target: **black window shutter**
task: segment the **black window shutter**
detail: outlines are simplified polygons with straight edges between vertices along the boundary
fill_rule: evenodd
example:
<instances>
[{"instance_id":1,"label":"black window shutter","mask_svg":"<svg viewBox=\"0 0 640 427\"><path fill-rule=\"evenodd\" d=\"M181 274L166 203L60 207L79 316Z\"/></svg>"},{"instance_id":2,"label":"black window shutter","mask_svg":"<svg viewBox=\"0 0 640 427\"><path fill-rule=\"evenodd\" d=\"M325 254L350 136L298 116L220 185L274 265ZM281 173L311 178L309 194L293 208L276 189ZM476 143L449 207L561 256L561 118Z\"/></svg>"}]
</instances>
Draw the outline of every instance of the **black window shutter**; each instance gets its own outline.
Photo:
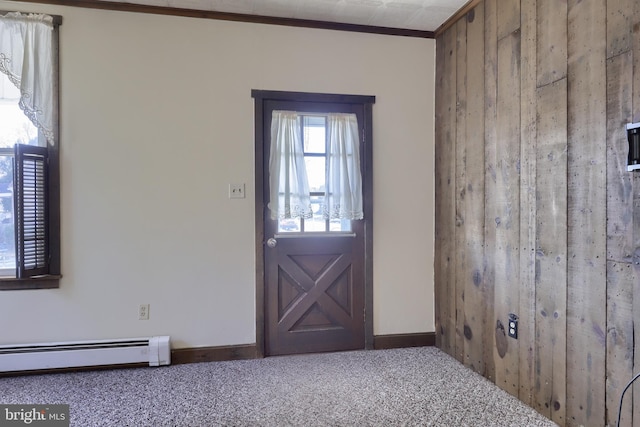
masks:
<instances>
[{"instance_id":1,"label":"black window shutter","mask_svg":"<svg viewBox=\"0 0 640 427\"><path fill-rule=\"evenodd\" d=\"M16 235L16 278L26 278L49 273L49 237L48 174L48 151L47 147L32 146L16 144L15 149L14 178L15 187L14 194L14 211Z\"/></svg>"}]
</instances>

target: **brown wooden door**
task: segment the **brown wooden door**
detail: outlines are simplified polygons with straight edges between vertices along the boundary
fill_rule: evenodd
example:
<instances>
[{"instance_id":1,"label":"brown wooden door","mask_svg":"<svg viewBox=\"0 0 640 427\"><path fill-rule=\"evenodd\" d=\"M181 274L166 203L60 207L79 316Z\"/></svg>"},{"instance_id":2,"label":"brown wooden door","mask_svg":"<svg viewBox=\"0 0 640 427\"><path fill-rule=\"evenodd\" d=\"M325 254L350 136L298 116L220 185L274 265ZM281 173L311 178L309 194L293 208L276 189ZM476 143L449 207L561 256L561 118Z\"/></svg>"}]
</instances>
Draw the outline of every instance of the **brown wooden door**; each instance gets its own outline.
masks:
<instances>
[{"instance_id":1,"label":"brown wooden door","mask_svg":"<svg viewBox=\"0 0 640 427\"><path fill-rule=\"evenodd\" d=\"M346 236L307 237L303 236L277 237L277 247L266 249L266 350L268 355L329 351L356 349L364 349L364 284L362 238L356 234Z\"/></svg>"},{"instance_id":2,"label":"brown wooden door","mask_svg":"<svg viewBox=\"0 0 640 427\"><path fill-rule=\"evenodd\" d=\"M371 347L372 335L372 319L365 317L365 307L371 307L370 282L366 276L371 266L366 263L370 239L370 203L365 202L365 220L342 221L342 229L336 232L328 221L325 231L315 229L316 225L305 228L305 220L271 220L269 208L269 165L271 114L273 110L295 111L316 114L335 112L350 112L356 114L364 132L365 109L362 104L279 101L265 100L260 111L263 143L262 152L262 203L264 208L262 212L264 276L264 354L273 355L361 349ZM361 169L367 168L367 150L361 147ZM370 181L364 190L365 198L370 194ZM371 317L371 308L367 312Z\"/></svg>"}]
</instances>

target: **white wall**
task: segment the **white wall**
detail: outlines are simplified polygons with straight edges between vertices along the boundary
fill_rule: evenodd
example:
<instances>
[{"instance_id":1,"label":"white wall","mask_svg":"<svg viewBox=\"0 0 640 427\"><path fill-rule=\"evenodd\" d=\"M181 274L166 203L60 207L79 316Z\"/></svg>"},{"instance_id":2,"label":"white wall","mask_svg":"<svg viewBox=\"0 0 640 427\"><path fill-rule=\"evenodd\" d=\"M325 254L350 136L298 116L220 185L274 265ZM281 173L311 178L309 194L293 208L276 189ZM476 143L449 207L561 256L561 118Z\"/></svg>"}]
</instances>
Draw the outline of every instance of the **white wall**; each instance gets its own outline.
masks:
<instances>
[{"instance_id":1,"label":"white wall","mask_svg":"<svg viewBox=\"0 0 640 427\"><path fill-rule=\"evenodd\" d=\"M0 1L0 10L40 11L64 16L60 34L61 92L62 278L60 290L0 291L0 343L16 343L171 334L174 348L255 343L255 282L253 134L253 89L375 95L374 120L374 331L375 335L434 331L433 264L434 40L420 39L117 12ZM228 183L246 183L247 199L230 200L227 196ZM137 306L150 302L150 321L137 320Z\"/></svg>"}]
</instances>

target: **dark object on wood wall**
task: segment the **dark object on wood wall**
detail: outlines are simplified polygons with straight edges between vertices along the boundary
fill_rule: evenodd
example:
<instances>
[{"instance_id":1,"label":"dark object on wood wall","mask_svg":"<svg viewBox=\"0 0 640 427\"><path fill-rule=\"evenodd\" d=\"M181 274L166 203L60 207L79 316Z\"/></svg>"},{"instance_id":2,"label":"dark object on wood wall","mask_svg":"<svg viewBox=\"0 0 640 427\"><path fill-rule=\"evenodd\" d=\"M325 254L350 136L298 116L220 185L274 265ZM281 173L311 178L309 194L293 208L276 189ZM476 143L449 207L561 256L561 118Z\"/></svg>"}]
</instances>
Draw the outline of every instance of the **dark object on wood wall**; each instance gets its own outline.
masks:
<instances>
[{"instance_id":1,"label":"dark object on wood wall","mask_svg":"<svg viewBox=\"0 0 640 427\"><path fill-rule=\"evenodd\" d=\"M626 126L627 131L627 135L629 146L627 171L631 172L635 170L640 170L640 123L628 123Z\"/></svg>"},{"instance_id":2,"label":"dark object on wood wall","mask_svg":"<svg viewBox=\"0 0 640 427\"><path fill-rule=\"evenodd\" d=\"M633 377L633 378L625 387L620 397L620 401L618 411L618 415L617 420L616 427L620 427L621 414L623 406L622 405L625 393L633 383L634 382L640 377L640 372Z\"/></svg>"},{"instance_id":3,"label":"dark object on wood wall","mask_svg":"<svg viewBox=\"0 0 640 427\"><path fill-rule=\"evenodd\" d=\"M507 335L504 326L500 320L497 320L496 324L495 333L495 339L497 351L500 358L504 358L507 353L508 348Z\"/></svg>"}]
</instances>

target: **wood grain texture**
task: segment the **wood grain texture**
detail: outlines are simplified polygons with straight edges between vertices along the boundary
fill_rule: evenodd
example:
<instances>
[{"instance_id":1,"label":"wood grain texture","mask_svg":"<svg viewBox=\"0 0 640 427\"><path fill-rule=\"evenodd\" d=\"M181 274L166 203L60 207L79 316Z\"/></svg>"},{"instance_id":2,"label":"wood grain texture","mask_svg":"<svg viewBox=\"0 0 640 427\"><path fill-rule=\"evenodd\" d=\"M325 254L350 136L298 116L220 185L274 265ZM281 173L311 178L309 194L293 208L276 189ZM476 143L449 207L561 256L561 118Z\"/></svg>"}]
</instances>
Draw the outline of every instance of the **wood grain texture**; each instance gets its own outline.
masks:
<instances>
[{"instance_id":1,"label":"wood grain texture","mask_svg":"<svg viewBox=\"0 0 640 427\"><path fill-rule=\"evenodd\" d=\"M606 236L604 231L606 227L606 107L605 22L600 18L605 14L606 0L583 1L571 0L569 4L568 43L568 79L570 83L568 97L568 245L569 249L567 287L567 419L569 424L586 425L604 425L605 413L605 372L606 344L604 337L607 330L606 308Z\"/></svg>"},{"instance_id":2,"label":"wood grain texture","mask_svg":"<svg viewBox=\"0 0 640 427\"><path fill-rule=\"evenodd\" d=\"M634 197L634 233L635 244L634 257L632 265L633 271L633 313L631 321L634 323L634 374L640 371L640 276L640 174L635 173L633 177ZM638 386L636 386L632 395L633 412L633 416L637 423L640 418L640 392L638 392ZM637 86L634 90L640 90Z\"/></svg>"},{"instance_id":3,"label":"wood grain texture","mask_svg":"<svg viewBox=\"0 0 640 427\"><path fill-rule=\"evenodd\" d=\"M634 372L640 371L640 173L632 173L632 180L633 204L633 239L632 244L633 286L633 312L634 334ZM640 15L640 2L634 2L635 10L634 18L636 23L633 28L633 91L632 96L633 110L632 115L634 123L640 121L640 23ZM640 419L640 394L637 384L632 395L633 414L637 423Z\"/></svg>"},{"instance_id":4,"label":"wood grain texture","mask_svg":"<svg viewBox=\"0 0 640 427\"><path fill-rule=\"evenodd\" d=\"M632 311L639 295L634 289L639 287L632 266L634 255L634 175L626 172L628 146L625 125L633 120L635 107L634 102L634 82L638 78L635 64L638 46L629 51L627 39L636 36L626 35L629 31L627 15L620 7L624 2L607 3L607 15L611 20L608 24L607 51L609 58L607 62L607 242L607 298L607 331L606 390L607 422L616 422L618 401L622 389L631 378L634 370L634 361L638 356L634 351L635 330L634 323L639 316ZM640 412L632 410L638 405L638 392L626 397L621 414L623 425L631 425ZM620 28L614 30L609 28L614 21Z\"/></svg>"},{"instance_id":5,"label":"wood grain texture","mask_svg":"<svg viewBox=\"0 0 640 427\"><path fill-rule=\"evenodd\" d=\"M484 44L485 48L484 71L485 78L484 91L485 102L484 115L485 188L484 267L483 282L485 287L488 330L489 339L483 349L486 377L495 382L495 365L494 361L495 335L494 306L495 282L494 256L496 244L496 236L495 217L490 214L496 196L496 192L497 120L497 75L498 71L497 24L497 0L485 0L485 29Z\"/></svg>"},{"instance_id":6,"label":"wood grain texture","mask_svg":"<svg viewBox=\"0 0 640 427\"><path fill-rule=\"evenodd\" d=\"M498 17L497 28L497 38L500 40L509 35L520 28L520 16L521 0L500 0L497 4L497 13Z\"/></svg>"},{"instance_id":7,"label":"wood grain texture","mask_svg":"<svg viewBox=\"0 0 640 427\"><path fill-rule=\"evenodd\" d=\"M567 272L567 140L567 80L563 79L537 89L537 144L536 175L537 220L536 229L536 312L536 353L537 362L535 400L535 408L562 426L565 422L566 380L566 294Z\"/></svg>"},{"instance_id":8,"label":"wood grain texture","mask_svg":"<svg viewBox=\"0 0 640 427\"><path fill-rule=\"evenodd\" d=\"M177 364L195 363L206 362L219 361L238 360L253 359L258 357L256 346L252 345L242 345L211 347L204 347L177 349L171 350L171 364Z\"/></svg>"},{"instance_id":9,"label":"wood grain texture","mask_svg":"<svg viewBox=\"0 0 640 427\"><path fill-rule=\"evenodd\" d=\"M546 0L537 0L537 82L539 87L549 84L565 77L567 72L567 6L566 1Z\"/></svg>"},{"instance_id":10,"label":"wood grain texture","mask_svg":"<svg viewBox=\"0 0 640 427\"><path fill-rule=\"evenodd\" d=\"M443 350L447 347L444 332L443 318L446 314L446 306L444 302L447 297L444 286L444 276L446 272L444 259L445 255L438 245L443 242L445 236L435 226L434 235L434 244L437 249L434 253L434 299L439 302L434 305L434 322L436 333L436 346ZM436 37L436 66L435 75L436 81L434 94L435 98L435 119L434 136L437 141L444 141L446 125L445 121L445 109L447 105L444 95L444 82L446 71L444 35ZM435 198L434 219L437 224L444 224L444 212L442 202L447 196L446 177L446 169L439 164L443 160L444 148L440 142L434 148L434 173L435 177L434 184Z\"/></svg>"},{"instance_id":11,"label":"wood grain texture","mask_svg":"<svg viewBox=\"0 0 640 427\"><path fill-rule=\"evenodd\" d=\"M466 104L467 108L466 125L466 182L461 195L465 198L464 215L465 220L463 249L465 253L466 264L459 278L464 281L464 363L482 375L486 374L484 355L485 348L491 340L493 329L487 316L486 305L488 296L486 284L484 280L484 227L485 222L484 189L484 148L484 69L478 65L484 63L484 4L481 4L467 14L467 56L466 65L467 87Z\"/></svg>"},{"instance_id":12,"label":"wood grain texture","mask_svg":"<svg viewBox=\"0 0 640 427\"><path fill-rule=\"evenodd\" d=\"M464 363L481 372L482 362L474 360L482 354L485 376L512 393L516 387L518 397L562 426L601 426L615 420L620 389L640 367L640 261L640 173L626 173L627 145L625 123L640 121L640 1L574 0L536 0L519 3L519 28L514 29L515 15L511 1L484 0L476 5L472 18L478 20L480 7L484 5L484 34L482 47L470 15L466 14L466 56L457 51L456 62L466 61L465 68L449 60L442 72L456 82L451 97L465 101L465 126L460 128L459 116L451 133L465 129L465 137L455 139L466 148L457 147L455 163L466 170L456 172L460 180L453 190L463 223L464 237L457 235L453 250L464 252L464 263L459 265L455 279L469 281L474 256L483 256L482 291L464 283ZM472 138L480 119L484 125L484 212L473 217L474 203L468 185L475 180L470 159L477 144ZM506 308L512 305L521 320L518 341L505 338ZM638 424L640 393L628 393L623 425ZM477 70L482 67L484 106L479 113L472 95L479 90ZM483 316L490 329L482 344L475 340L477 319ZM505 230L503 219L512 215L518 223L515 238ZM474 252L478 244L474 222L484 221L482 249ZM518 158L517 175L504 167L512 158ZM509 362L510 352L516 350L518 363ZM486 303L479 312L476 302L484 298ZM449 305L451 301L435 300L437 305ZM449 142L436 138L436 145ZM519 39L519 49L514 49L515 39ZM504 250L511 247L516 257ZM465 94L455 93L464 86ZM515 382L508 380L515 371ZM505 287L509 282L516 290Z\"/></svg>"},{"instance_id":13,"label":"wood grain texture","mask_svg":"<svg viewBox=\"0 0 640 427\"><path fill-rule=\"evenodd\" d=\"M607 35L606 33L607 47L607 59L611 58L622 53L630 50L632 45L632 30L634 15L634 0L607 0L606 11Z\"/></svg>"},{"instance_id":14,"label":"wood grain texture","mask_svg":"<svg viewBox=\"0 0 640 427\"><path fill-rule=\"evenodd\" d=\"M434 265L435 275L435 298L442 302L436 306L436 340L438 347L453 356L455 348L455 291L455 261L455 156L456 108L455 79L451 79L451 71L456 69L455 54L455 31L449 30L437 39L439 64L436 70L436 97L437 101L436 116L436 137L444 143L437 145L435 152L436 200L435 219L440 226L435 228L435 244L438 249Z\"/></svg>"},{"instance_id":15,"label":"wood grain texture","mask_svg":"<svg viewBox=\"0 0 640 427\"><path fill-rule=\"evenodd\" d=\"M640 372L640 252L640 173L635 172L632 177L633 207L633 236L632 247L633 257L632 261L633 269L633 304L634 344L634 373ZM636 23L633 28L633 122L640 122L640 2L635 2L634 18ZM640 385L637 380L633 385L632 392L633 417L637 424L640 419Z\"/></svg>"},{"instance_id":16,"label":"wood grain texture","mask_svg":"<svg viewBox=\"0 0 640 427\"><path fill-rule=\"evenodd\" d=\"M607 260L632 263L633 245L633 196L632 175L626 172L628 145L625 126L632 121L633 61L632 52L627 52L607 60L607 193Z\"/></svg>"},{"instance_id":17,"label":"wood grain texture","mask_svg":"<svg viewBox=\"0 0 640 427\"><path fill-rule=\"evenodd\" d=\"M456 205L455 217L456 233L455 255L456 259L455 274L455 357L459 362L464 362L464 334L465 326L464 322L465 290L467 279L465 273L467 266L467 251L465 250L466 232L465 220L467 203L465 199L467 162L467 130L466 126L467 110L467 72L467 21L463 19L458 21L455 28L456 32L456 119L455 167Z\"/></svg>"},{"instance_id":18,"label":"wood grain texture","mask_svg":"<svg viewBox=\"0 0 640 427\"><path fill-rule=\"evenodd\" d=\"M606 405L610 409L607 413L606 422L610 425L616 425L620 395L628 382L633 377L634 359L633 355L634 349L634 325L632 312L633 308L634 274L632 264L609 261L607 265L607 319ZM628 394L625 399L623 408L621 412L621 426L633 425L634 414L632 412L632 394Z\"/></svg>"},{"instance_id":19,"label":"wood grain texture","mask_svg":"<svg viewBox=\"0 0 640 427\"><path fill-rule=\"evenodd\" d=\"M607 421L613 423L618 414L617 410L618 400L622 389L640 365L639 345L638 345L640 317L636 310L640 307L640 288L637 271L633 267L635 248L635 231L640 223L634 201L637 185L634 192L634 175L626 172L626 155L628 147L625 124L639 117L640 103L640 88L634 87L640 80L638 68L640 57L637 28L630 34L628 12L619 8L627 2L608 2L608 17L620 27L608 31L607 52L611 57L607 62L607 123L608 127L607 154L608 164L607 191L607 254L608 264L607 277L608 289L607 320L608 324L606 369L607 375L606 387ZM632 425L640 416L640 393L632 393L627 397L620 413L622 425ZM629 51L628 39L634 40L634 50Z\"/></svg>"},{"instance_id":20,"label":"wood grain texture","mask_svg":"<svg viewBox=\"0 0 640 427\"><path fill-rule=\"evenodd\" d=\"M468 12L475 8L477 5L485 3L481 0L469 0L466 4L442 24L434 33L436 38L442 34L457 23L459 19L467 16Z\"/></svg>"},{"instance_id":21,"label":"wood grain texture","mask_svg":"<svg viewBox=\"0 0 640 427\"><path fill-rule=\"evenodd\" d=\"M519 399L532 406L533 402L534 370L535 312L535 251L536 229L536 140L536 103L537 99L536 92L536 1L521 2L521 96L520 118L521 124L520 147L520 261L520 269L519 318L519 386Z\"/></svg>"},{"instance_id":22,"label":"wood grain texture","mask_svg":"<svg viewBox=\"0 0 640 427\"><path fill-rule=\"evenodd\" d=\"M498 58L496 150L496 189L490 215L494 220L495 236L494 269L494 310L497 340L494 355L496 370L496 384L517 397L519 390L519 353L518 340L503 337L510 313L515 313L519 307L519 294L520 286L513 286L513 283L520 283L519 250L520 228L519 206L520 198L520 141L520 32L516 31L498 41Z\"/></svg>"},{"instance_id":23,"label":"wood grain texture","mask_svg":"<svg viewBox=\"0 0 640 427\"><path fill-rule=\"evenodd\" d=\"M413 333L409 334L378 335L374 337L374 350L383 349L406 348L412 347L433 346L435 345L435 333Z\"/></svg>"}]
</instances>

